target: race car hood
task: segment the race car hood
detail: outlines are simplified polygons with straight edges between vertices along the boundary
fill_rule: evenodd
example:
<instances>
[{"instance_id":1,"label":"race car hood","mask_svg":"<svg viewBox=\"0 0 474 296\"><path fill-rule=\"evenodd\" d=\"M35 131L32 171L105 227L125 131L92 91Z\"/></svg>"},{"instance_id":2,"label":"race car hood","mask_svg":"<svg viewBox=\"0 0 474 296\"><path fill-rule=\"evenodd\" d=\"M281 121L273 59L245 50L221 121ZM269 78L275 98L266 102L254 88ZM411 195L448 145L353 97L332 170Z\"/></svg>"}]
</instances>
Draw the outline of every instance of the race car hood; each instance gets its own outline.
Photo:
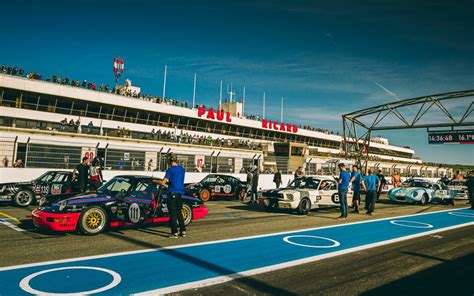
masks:
<instances>
[{"instance_id":1,"label":"race car hood","mask_svg":"<svg viewBox=\"0 0 474 296\"><path fill-rule=\"evenodd\" d=\"M294 187L287 187L285 188L273 189L265 190L261 191L262 195L263 196L272 197L278 197L278 195L284 193L282 192L289 193L293 193L301 191Z\"/></svg>"},{"instance_id":2,"label":"race car hood","mask_svg":"<svg viewBox=\"0 0 474 296\"><path fill-rule=\"evenodd\" d=\"M28 185L32 185L36 182L32 181L29 181L25 182L16 182L4 183L0 183L0 188L2 188L4 186L17 186Z\"/></svg>"},{"instance_id":3,"label":"race car hood","mask_svg":"<svg viewBox=\"0 0 474 296\"><path fill-rule=\"evenodd\" d=\"M405 195L411 193L409 192L415 191L419 189L423 189L420 187L402 187L400 188L394 188L391 192L391 193L395 194L401 194Z\"/></svg>"}]
</instances>

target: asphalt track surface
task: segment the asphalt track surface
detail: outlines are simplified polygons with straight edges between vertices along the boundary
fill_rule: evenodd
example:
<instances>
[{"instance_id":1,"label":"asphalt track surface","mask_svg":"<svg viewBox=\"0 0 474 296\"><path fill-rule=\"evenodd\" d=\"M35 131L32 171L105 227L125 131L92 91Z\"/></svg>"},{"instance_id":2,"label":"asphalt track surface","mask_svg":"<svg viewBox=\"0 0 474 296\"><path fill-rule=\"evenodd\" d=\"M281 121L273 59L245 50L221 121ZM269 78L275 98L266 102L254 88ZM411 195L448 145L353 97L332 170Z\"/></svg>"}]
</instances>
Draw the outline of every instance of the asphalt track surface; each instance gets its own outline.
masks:
<instances>
[{"instance_id":1,"label":"asphalt track surface","mask_svg":"<svg viewBox=\"0 0 474 296\"><path fill-rule=\"evenodd\" d=\"M103 265L93 261L74 262L0 271L0 295L12 295L27 293L17 288L19 282L29 275L34 275L29 281L28 285L44 292L81 292L85 286L78 287L65 280L63 285L50 286L51 278L68 274L72 282L94 277L96 282L89 283L88 290L103 287L115 280L113 272L117 272L121 279L117 286L102 292L112 294L150 291L208 295L219 294L324 294L332 295L375 294L397 291L406 295L416 290L417 284L427 291L440 292L440 287L450 287L449 291L461 292L457 295L472 295L472 278L462 279L473 274L474 234L472 210L462 217L448 214L459 212L450 206L431 205L426 207L386 204L378 204L378 211L374 216L352 215L347 222L336 222L337 210L331 209L314 212L307 218L288 213L265 213L257 207L245 206L229 200L209 203L211 212L206 219L194 222L189 228L189 237L173 241L164 237L168 231L167 226L156 226L143 229L124 229L92 237L72 234L56 235L36 230L22 217L30 210L0 206L0 215L6 224L0 223L0 246L5 256L1 256L0 265L7 266L128 251L202 242L333 225L352 224L340 227L324 228L294 235L314 235L319 237L291 237L287 243L283 239L289 235L259 237L255 239L203 245L128 255L129 261L123 256L109 257ZM435 233L313 262L305 263L305 259L351 247L371 244L370 238L381 241L440 230L466 223L471 225L445 232ZM291 267L245 277L221 284L195 289L196 284L188 283L238 272L242 274L253 268L273 266L296 259L303 260ZM354 224L354 222L413 214L423 214L416 216ZM335 248L307 248L296 244L324 246L334 245L333 239L341 245ZM35 272L68 266L66 269L35 275ZM184 284L176 289L158 290L178 284ZM450 210L442 213L423 215L431 211ZM347 229L342 237L334 229ZM427 223L435 226L425 229L412 226L429 227L421 223ZM389 223L396 220L409 221L396 224ZM86 266L81 269L69 269L72 266ZM297 257L287 258L285 252ZM379 223L378 227L366 227ZM101 267L107 270L89 269ZM457 207L466 207L461 202ZM4 282L15 283L9 286ZM385 231L393 228L397 231Z\"/></svg>"}]
</instances>

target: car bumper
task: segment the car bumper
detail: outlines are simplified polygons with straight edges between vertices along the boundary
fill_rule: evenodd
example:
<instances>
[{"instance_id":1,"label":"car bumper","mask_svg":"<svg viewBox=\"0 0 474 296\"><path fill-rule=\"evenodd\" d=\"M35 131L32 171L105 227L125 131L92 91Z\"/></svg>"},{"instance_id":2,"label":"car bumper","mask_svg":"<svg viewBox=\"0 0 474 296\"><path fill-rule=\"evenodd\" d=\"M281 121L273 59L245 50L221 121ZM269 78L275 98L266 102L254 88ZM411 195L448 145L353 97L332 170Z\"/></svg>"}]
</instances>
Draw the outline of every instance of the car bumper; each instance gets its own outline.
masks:
<instances>
[{"instance_id":1,"label":"car bumper","mask_svg":"<svg viewBox=\"0 0 474 296\"><path fill-rule=\"evenodd\" d=\"M62 232L69 231L75 231L77 226L78 221L81 213L58 213L60 214L54 213L44 212L35 208L32 213L31 217L34 224L37 227L48 229L54 231Z\"/></svg>"},{"instance_id":2,"label":"car bumper","mask_svg":"<svg viewBox=\"0 0 474 296\"><path fill-rule=\"evenodd\" d=\"M405 196L389 195L390 200L397 202L406 203L416 203L420 201L413 198L414 197Z\"/></svg>"},{"instance_id":3,"label":"car bumper","mask_svg":"<svg viewBox=\"0 0 474 296\"><path fill-rule=\"evenodd\" d=\"M203 218L208 214L208 209L204 204L199 207L197 207L193 208L193 220L195 220Z\"/></svg>"},{"instance_id":4,"label":"car bumper","mask_svg":"<svg viewBox=\"0 0 474 296\"><path fill-rule=\"evenodd\" d=\"M0 193L0 201L11 201L12 199L12 195L10 194L6 194Z\"/></svg>"},{"instance_id":5,"label":"car bumper","mask_svg":"<svg viewBox=\"0 0 474 296\"><path fill-rule=\"evenodd\" d=\"M276 204L278 208L285 209L294 209L298 208L299 202L300 201L293 201L277 199L274 199L271 201L267 198L262 197L258 199L258 203L262 206L270 206L272 202L273 203Z\"/></svg>"}]
</instances>

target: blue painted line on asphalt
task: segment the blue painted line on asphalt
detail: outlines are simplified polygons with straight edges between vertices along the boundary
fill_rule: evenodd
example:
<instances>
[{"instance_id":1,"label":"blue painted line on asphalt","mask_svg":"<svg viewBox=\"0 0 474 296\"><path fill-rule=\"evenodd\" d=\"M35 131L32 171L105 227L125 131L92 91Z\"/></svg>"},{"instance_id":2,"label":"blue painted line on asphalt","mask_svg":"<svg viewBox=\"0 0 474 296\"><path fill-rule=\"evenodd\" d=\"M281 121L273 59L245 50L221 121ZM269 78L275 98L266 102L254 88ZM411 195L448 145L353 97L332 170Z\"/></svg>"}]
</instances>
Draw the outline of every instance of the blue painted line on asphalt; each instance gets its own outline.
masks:
<instances>
[{"instance_id":1,"label":"blue painted line on asphalt","mask_svg":"<svg viewBox=\"0 0 474 296\"><path fill-rule=\"evenodd\" d=\"M125 295L150 291L154 293L164 293L194 286L211 284L245 275L249 275L312 261L353 251L385 244L467 225L474 225L474 210L462 209L416 215L398 217L297 231L207 243L155 250L113 255L107 257L85 258L63 262L54 262L24 266L0 268L0 295L28 295L28 291L32 293L79 293L87 291L95 291L103 295Z\"/></svg>"}]
</instances>

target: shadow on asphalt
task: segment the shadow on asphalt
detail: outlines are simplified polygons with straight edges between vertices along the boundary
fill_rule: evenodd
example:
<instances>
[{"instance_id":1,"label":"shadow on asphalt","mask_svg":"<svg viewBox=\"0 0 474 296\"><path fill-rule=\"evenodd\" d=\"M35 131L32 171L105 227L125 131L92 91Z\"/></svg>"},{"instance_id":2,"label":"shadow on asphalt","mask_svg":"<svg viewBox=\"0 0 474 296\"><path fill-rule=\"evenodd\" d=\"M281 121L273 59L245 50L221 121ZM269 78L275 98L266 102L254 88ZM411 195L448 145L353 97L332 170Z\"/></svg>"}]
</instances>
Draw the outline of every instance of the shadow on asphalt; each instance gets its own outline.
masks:
<instances>
[{"instance_id":1,"label":"shadow on asphalt","mask_svg":"<svg viewBox=\"0 0 474 296\"><path fill-rule=\"evenodd\" d=\"M444 262L432 267L403 278L397 280L361 294L366 296L379 295L473 295L474 291L473 277L474 271L474 254L470 254L453 260L444 261L446 260L435 257L430 259ZM421 256L415 253L409 255ZM423 257L426 255L420 255Z\"/></svg>"},{"instance_id":2,"label":"shadow on asphalt","mask_svg":"<svg viewBox=\"0 0 474 296\"><path fill-rule=\"evenodd\" d=\"M273 286L258 280L248 277L242 277L236 272L230 269L214 264L180 251L180 249L163 249L159 251L201 268L204 268L216 274L215 277L229 275L237 282L248 286L263 293L277 295L298 295L287 290ZM141 247L155 249L163 247L160 245L144 241L118 233L112 232L108 232L103 234L105 235L131 243Z\"/></svg>"}]
</instances>

